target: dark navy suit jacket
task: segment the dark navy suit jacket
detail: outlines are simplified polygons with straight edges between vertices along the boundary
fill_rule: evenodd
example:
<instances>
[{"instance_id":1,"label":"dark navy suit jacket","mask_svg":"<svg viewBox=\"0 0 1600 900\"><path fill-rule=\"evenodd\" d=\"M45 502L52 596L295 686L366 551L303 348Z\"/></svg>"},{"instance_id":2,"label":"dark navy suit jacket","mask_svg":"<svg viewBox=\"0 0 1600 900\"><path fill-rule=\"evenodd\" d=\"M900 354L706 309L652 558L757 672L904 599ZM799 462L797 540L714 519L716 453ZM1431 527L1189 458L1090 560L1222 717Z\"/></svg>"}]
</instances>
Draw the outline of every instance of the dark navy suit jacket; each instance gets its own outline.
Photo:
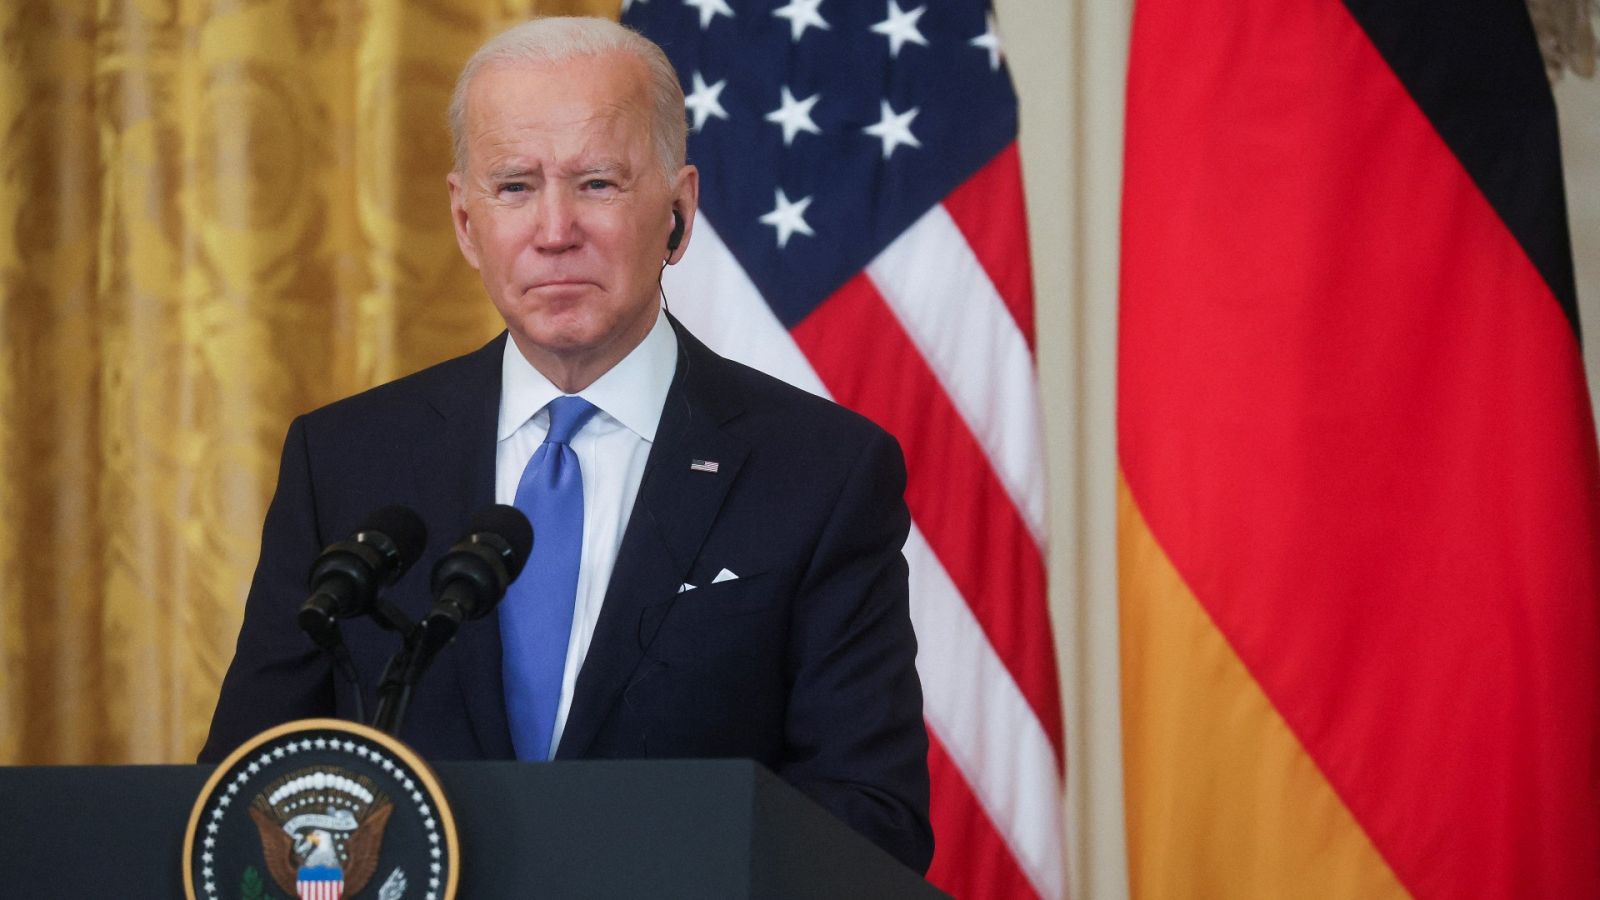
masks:
<instances>
[{"instance_id":1,"label":"dark navy suit jacket","mask_svg":"<svg viewBox=\"0 0 1600 900\"><path fill-rule=\"evenodd\" d=\"M860 416L713 353L674 321L680 348L677 369L556 755L557 759L743 757L756 759L909 866L924 872L932 856L925 735L902 547L909 527L903 458L894 439ZM324 546L347 536L378 507L401 502L418 511L430 530L427 552L386 596L415 619L432 606L427 580L435 559L464 532L473 513L494 502L497 423L504 335L475 352L299 417L290 427L241 631L201 759L217 761L255 733L278 723L313 716L355 717L353 691L295 625L310 563ZM428 759L513 758L501 687L501 644L496 617L492 615L466 625L413 694L401 737ZM342 626L371 711L382 668L399 641L363 618ZM716 461L715 473L690 469L693 460ZM740 577L712 584L724 567Z\"/></svg>"}]
</instances>

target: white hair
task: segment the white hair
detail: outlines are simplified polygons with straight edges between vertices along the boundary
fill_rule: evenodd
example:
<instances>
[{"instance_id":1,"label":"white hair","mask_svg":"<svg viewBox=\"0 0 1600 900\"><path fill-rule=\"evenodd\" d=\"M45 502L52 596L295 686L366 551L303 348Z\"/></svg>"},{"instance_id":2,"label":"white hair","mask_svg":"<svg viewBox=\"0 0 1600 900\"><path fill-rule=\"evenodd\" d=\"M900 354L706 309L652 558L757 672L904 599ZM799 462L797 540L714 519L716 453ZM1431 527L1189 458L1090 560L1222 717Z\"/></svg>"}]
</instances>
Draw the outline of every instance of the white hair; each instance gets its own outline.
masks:
<instances>
[{"instance_id":1,"label":"white hair","mask_svg":"<svg viewBox=\"0 0 1600 900\"><path fill-rule=\"evenodd\" d=\"M635 57L647 67L651 100L651 132L663 175L669 180L685 164L687 128L683 91L670 60L658 45L626 26L607 19L592 17L545 17L517 25L488 40L467 62L456 83L449 107L449 119L456 171L464 171L468 152L465 123L468 89L474 77L484 68L501 64L551 64L579 57L619 53Z\"/></svg>"}]
</instances>

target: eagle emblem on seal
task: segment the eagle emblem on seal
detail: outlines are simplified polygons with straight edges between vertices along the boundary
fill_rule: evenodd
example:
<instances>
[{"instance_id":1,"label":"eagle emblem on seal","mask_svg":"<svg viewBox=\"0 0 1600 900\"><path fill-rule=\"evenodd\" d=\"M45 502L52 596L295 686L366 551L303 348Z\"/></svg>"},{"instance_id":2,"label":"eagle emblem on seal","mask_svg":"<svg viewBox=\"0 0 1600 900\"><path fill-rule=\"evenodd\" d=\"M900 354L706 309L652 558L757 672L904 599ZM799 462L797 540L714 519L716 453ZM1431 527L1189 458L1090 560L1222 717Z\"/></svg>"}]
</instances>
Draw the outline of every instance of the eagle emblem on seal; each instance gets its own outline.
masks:
<instances>
[{"instance_id":1,"label":"eagle emblem on seal","mask_svg":"<svg viewBox=\"0 0 1600 900\"><path fill-rule=\"evenodd\" d=\"M394 805L365 777L330 767L312 767L292 772L273 782L254 798L248 811L259 832L266 867L273 881L288 895L304 900L339 900L346 895L355 896L364 889L377 869L384 833Z\"/></svg>"}]
</instances>

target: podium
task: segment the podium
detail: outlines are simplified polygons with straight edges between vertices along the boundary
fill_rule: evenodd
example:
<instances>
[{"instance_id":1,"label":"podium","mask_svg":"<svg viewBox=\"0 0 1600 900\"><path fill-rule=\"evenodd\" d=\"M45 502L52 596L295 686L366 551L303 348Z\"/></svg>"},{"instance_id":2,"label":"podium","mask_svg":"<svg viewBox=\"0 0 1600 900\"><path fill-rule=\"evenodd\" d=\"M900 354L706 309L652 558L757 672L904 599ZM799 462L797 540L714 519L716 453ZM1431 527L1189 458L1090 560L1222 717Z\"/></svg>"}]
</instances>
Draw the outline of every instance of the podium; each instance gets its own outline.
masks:
<instances>
[{"instance_id":1,"label":"podium","mask_svg":"<svg viewBox=\"0 0 1600 900\"><path fill-rule=\"evenodd\" d=\"M453 810L461 847L459 898L726 898L943 897L937 890L762 767L745 760L670 761L500 762L433 763ZM103 767L0 767L0 894L23 897L182 897L183 835L191 809L212 769L204 766L107 766Z\"/></svg>"}]
</instances>

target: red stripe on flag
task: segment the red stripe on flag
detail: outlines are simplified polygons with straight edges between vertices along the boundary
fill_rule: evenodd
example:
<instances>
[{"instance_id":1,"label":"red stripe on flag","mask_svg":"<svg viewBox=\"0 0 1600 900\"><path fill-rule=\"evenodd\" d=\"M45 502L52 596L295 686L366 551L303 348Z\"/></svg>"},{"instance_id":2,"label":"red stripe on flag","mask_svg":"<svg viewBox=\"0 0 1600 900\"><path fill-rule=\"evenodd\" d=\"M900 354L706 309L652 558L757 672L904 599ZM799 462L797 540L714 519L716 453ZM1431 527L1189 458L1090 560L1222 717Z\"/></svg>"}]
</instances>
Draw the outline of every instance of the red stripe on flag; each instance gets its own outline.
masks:
<instances>
[{"instance_id":1,"label":"red stripe on flag","mask_svg":"<svg viewBox=\"0 0 1600 900\"><path fill-rule=\"evenodd\" d=\"M1015 321L1030 349L1035 347L1034 309L1022 175L1017 145L1014 141L945 199L943 205L975 254Z\"/></svg>"},{"instance_id":2,"label":"red stripe on flag","mask_svg":"<svg viewBox=\"0 0 1600 900\"><path fill-rule=\"evenodd\" d=\"M987 812L978 801L961 771L948 756L943 746L930 729L928 762L931 780L930 817L935 837L935 855L926 877L929 882L961 900L1016 900L1038 896Z\"/></svg>"},{"instance_id":3,"label":"red stripe on flag","mask_svg":"<svg viewBox=\"0 0 1600 900\"><path fill-rule=\"evenodd\" d=\"M867 276L859 273L792 330L793 337L837 401L869 417L897 437L905 453L908 467L907 501L913 516L1048 735L1059 767L1062 756L1061 717L1053 643L1047 610L1044 565L1040 551L977 442L925 362ZM864 352L862 336L871 336L871 352Z\"/></svg>"}]
</instances>

